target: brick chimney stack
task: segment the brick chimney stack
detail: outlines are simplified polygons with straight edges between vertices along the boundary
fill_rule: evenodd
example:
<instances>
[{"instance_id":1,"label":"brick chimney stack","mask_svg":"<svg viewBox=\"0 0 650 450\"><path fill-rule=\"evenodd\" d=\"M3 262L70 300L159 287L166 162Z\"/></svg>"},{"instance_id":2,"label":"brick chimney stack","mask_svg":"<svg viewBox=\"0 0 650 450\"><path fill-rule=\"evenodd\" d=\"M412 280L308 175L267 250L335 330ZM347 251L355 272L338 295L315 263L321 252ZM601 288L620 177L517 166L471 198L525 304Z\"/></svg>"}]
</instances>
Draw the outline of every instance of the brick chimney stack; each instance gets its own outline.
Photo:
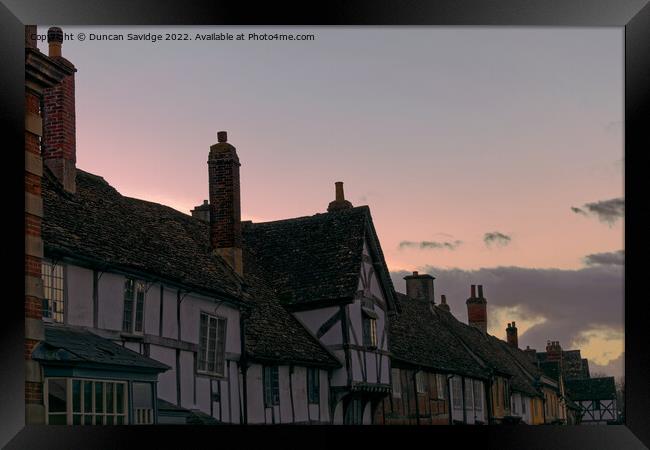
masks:
<instances>
[{"instance_id":1,"label":"brick chimney stack","mask_svg":"<svg viewBox=\"0 0 650 450\"><path fill-rule=\"evenodd\" d=\"M466 302L468 313L468 324L475 327L487 335L487 311L486 306L487 302L483 295L483 285L478 285L478 296L476 296L475 285L471 285L471 295Z\"/></svg>"},{"instance_id":2,"label":"brick chimney stack","mask_svg":"<svg viewBox=\"0 0 650 450\"><path fill-rule=\"evenodd\" d=\"M240 163L234 146L227 142L227 131L218 131L217 136L218 142L210 147L208 162L209 172L210 243L211 249L221 256L238 274L243 275L240 193Z\"/></svg>"},{"instance_id":3,"label":"brick chimney stack","mask_svg":"<svg viewBox=\"0 0 650 450\"><path fill-rule=\"evenodd\" d=\"M199 219L209 223L210 221L210 206L208 200L204 200L203 204L196 207L190 211L192 216Z\"/></svg>"},{"instance_id":4,"label":"brick chimney stack","mask_svg":"<svg viewBox=\"0 0 650 450\"><path fill-rule=\"evenodd\" d=\"M560 361L561 363L562 357L562 349L558 341L547 341L546 351L547 355L547 361Z\"/></svg>"},{"instance_id":5,"label":"brick chimney stack","mask_svg":"<svg viewBox=\"0 0 650 450\"><path fill-rule=\"evenodd\" d=\"M44 118L43 129L42 152L43 163L52 171L62 184L65 190L72 193L76 192L76 133L75 110L75 66L62 56L63 31L59 27L50 27L47 36L49 48L49 57L56 62L66 67L72 73L65 77L61 83L45 90L43 100Z\"/></svg>"},{"instance_id":6,"label":"brick chimney stack","mask_svg":"<svg viewBox=\"0 0 650 450\"><path fill-rule=\"evenodd\" d=\"M515 325L515 324L514 320L512 323L508 323L506 330L507 339L507 343L515 348L518 348L518 331Z\"/></svg>"},{"instance_id":7,"label":"brick chimney stack","mask_svg":"<svg viewBox=\"0 0 650 450\"><path fill-rule=\"evenodd\" d=\"M349 209L353 207L351 203L345 199L344 195L343 182L337 181L335 184L335 200L329 203L327 211L330 212L342 210Z\"/></svg>"},{"instance_id":8,"label":"brick chimney stack","mask_svg":"<svg viewBox=\"0 0 650 450\"><path fill-rule=\"evenodd\" d=\"M444 311L450 312L450 308L446 300L446 295L442 294L444 295L441 295L441 303L438 305L437 306L441 309L446 310Z\"/></svg>"},{"instance_id":9,"label":"brick chimney stack","mask_svg":"<svg viewBox=\"0 0 650 450\"><path fill-rule=\"evenodd\" d=\"M436 279L432 276L427 274L420 274L415 270L411 275L405 276L407 296L413 299L421 300L425 300L435 305L434 287L433 280Z\"/></svg>"}]
</instances>

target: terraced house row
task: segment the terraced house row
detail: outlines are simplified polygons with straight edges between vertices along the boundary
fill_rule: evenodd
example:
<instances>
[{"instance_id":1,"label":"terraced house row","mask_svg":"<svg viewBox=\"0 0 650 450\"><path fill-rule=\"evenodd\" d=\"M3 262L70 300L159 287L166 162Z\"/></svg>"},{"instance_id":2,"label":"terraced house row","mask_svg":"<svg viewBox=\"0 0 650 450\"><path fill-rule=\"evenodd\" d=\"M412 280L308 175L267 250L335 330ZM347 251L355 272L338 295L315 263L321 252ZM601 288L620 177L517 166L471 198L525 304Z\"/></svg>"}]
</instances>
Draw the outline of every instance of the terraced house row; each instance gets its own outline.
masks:
<instances>
[{"instance_id":1,"label":"terraced house row","mask_svg":"<svg viewBox=\"0 0 650 450\"><path fill-rule=\"evenodd\" d=\"M516 323L509 324L507 342L487 334L487 305L482 286L471 286L468 302L468 325L455 319L444 297L436 304L433 276L416 273L406 278L407 294L395 292L368 206L355 207L344 198L343 183L335 183L335 199L320 214L265 223L241 222L239 158L225 131L219 132L207 155L209 198L188 215L159 204L123 196L100 176L76 168L74 65L62 56L62 30L53 26L48 32L49 56L40 52L31 38L35 27L26 27L26 346L25 350L27 423L61 424L243 423L254 424L400 424L577 423L589 411L592 422L616 421L615 395L605 379L598 399L593 398L588 370L576 352L564 352L551 342L544 353L518 349ZM605 410L614 415L595 414L594 400ZM572 398L570 388L583 397Z\"/></svg>"}]
</instances>

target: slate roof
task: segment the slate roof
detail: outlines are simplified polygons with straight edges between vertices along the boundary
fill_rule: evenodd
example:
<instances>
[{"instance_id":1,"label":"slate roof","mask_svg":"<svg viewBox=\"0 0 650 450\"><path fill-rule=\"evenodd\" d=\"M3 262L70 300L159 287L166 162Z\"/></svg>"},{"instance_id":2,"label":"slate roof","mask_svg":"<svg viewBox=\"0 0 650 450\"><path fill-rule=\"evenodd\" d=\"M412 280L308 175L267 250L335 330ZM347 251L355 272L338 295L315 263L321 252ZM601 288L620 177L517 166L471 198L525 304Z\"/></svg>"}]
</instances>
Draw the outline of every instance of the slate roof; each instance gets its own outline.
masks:
<instances>
[{"instance_id":1,"label":"slate roof","mask_svg":"<svg viewBox=\"0 0 650 450\"><path fill-rule=\"evenodd\" d=\"M276 294L265 277L263 271L251 256L248 251L244 251L244 274L249 285L248 289L254 298L254 305L245 323L245 346L247 355L251 358L262 362L269 361L275 364L296 364L308 366L333 367L340 367L340 362L321 345L317 338L311 335L307 330L280 302Z\"/></svg>"},{"instance_id":2,"label":"slate roof","mask_svg":"<svg viewBox=\"0 0 650 450\"><path fill-rule=\"evenodd\" d=\"M388 336L392 359L436 370L478 378L487 378L488 373L465 348L461 342L443 323L439 316L438 307L432 310L428 301L412 299L401 293L396 293L396 299L401 313L390 318L388 325Z\"/></svg>"},{"instance_id":3,"label":"slate roof","mask_svg":"<svg viewBox=\"0 0 650 450\"><path fill-rule=\"evenodd\" d=\"M592 378L567 380L566 383L567 393L573 401L588 400L603 400L616 399L616 389L614 377L604 377L600 378Z\"/></svg>"},{"instance_id":4,"label":"slate roof","mask_svg":"<svg viewBox=\"0 0 650 450\"><path fill-rule=\"evenodd\" d=\"M550 376L542 371L526 352L518 348L513 347L506 342L499 340L502 346L511 356L516 362L522 372L522 374L532 381L533 386L538 387L540 382L542 374L543 375L557 382L559 381L557 377Z\"/></svg>"},{"instance_id":5,"label":"slate roof","mask_svg":"<svg viewBox=\"0 0 650 450\"><path fill-rule=\"evenodd\" d=\"M38 344L32 355L33 359L55 363L68 363L72 365L100 364L125 368L132 370L136 369L157 372L162 372L168 370L169 366L121 346L110 340L101 337L83 328L46 323L44 327L45 331L45 339Z\"/></svg>"},{"instance_id":6,"label":"slate roof","mask_svg":"<svg viewBox=\"0 0 650 450\"><path fill-rule=\"evenodd\" d=\"M510 352L505 348L508 344L501 340L488 334L485 334L476 328L463 323L459 321L449 312L438 309L440 316L444 322L455 335L462 340L464 344L492 370L496 373L510 378L510 387L515 391L531 396L539 396L540 393L535 386L533 381L521 368L515 361Z\"/></svg>"},{"instance_id":7,"label":"slate roof","mask_svg":"<svg viewBox=\"0 0 650 450\"><path fill-rule=\"evenodd\" d=\"M76 194L65 192L54 175L44 166L42 189L44 212L42 233L46 254L57 254L87 259L100 265L117 266L123 270L143 272L192 288L198 292L221 294L240 299L241 278L220 257L210 253L208 224L166 206L146 201L123 196L101 177L76 169Z\"/></svg>"},{"instance_id":8,"label":"slate roof","mask_svg":"<svg viewBox=\"0 0 650 450\"><path fill-rule=\"evenodd\" d=\"M261 223L245 223L243 227L244 247L250 251L252 256L266 272L275 289L278 296L283 303L294 305L320 301L345 300L353 298L358 286L358 279L361 267L364 237L367 237L377 260L382 263L377 266L377 271L387 289L386 295L391 309L393 287L372 222L369 207L361 206L343 210L304 217Z\"/></svg>"},{"instance_id":9,"label":"slate roof","mask_svg":"<svg viewBox=\"0 0 650 450\"><path fill-rule=\"evenodd\" d=\"M562 353L562 374L566 380L573 379L581 379L590 377L589 368L587 359L581 357L580 350L564 350ZM547 361L547 352L538 352L536 355L537 360L540 364Z\"/></svg>"},{"instance_id":10,"label":"slate roof","mask_svg":"<svg viewBox=\"0 0 650 450\"><path fill-rule=\"evenodd\" d=\"M215 418L199 410L190 410L183 408L157 397L157 407L159 415L174 416L184 417L186 421L186 424L199 425L221 425L225 423L219 421Z\"/></svg>"}]
</instances>

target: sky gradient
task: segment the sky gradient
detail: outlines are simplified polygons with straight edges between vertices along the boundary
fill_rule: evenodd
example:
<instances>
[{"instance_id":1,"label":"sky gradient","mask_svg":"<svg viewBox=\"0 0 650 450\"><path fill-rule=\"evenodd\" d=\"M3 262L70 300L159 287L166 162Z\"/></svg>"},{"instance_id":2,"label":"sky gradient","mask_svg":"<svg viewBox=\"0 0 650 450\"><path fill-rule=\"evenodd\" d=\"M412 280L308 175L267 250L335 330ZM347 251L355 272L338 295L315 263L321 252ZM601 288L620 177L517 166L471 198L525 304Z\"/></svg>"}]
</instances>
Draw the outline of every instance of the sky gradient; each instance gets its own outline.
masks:
<instances>
[{"instance_id":1,"label":"sky gradient","mask_svg":"<svg viewBox=\"0 0 650 450\"><path fill-rule=\"evenodd\" d=\"M467 320L464 302L471 284L484 283L488 299L490 331L503 338L506 321L517 320L521 343L542 350L547 339L560 341L565 348L580 344L592 363L607 366L610 373L620 375L623 369L611 367L623 353L623 262L616 252L623 250L623 207L613 199L623 199L623 28L412 27L306 27L274 28L234 27L63 27L64 32L107 33L287 32L316 34L316 41L207 41L201 42L65 41L62 54L76 65L77 166L105 178L123 194L166 204L186 213L207 197L207 154L218 130L226 130L241 160L242 218L263 221L323 213L334 196L334 181L344 181L346 198L356 205L369 204L387 262L399 289L403 286L402 276L412 270L428 271L436 277L436 293L445 293L458 319ZM516 291L521 279L532 285L544 279L544 298ZM605 272L607 298L601 298L592 282ZM614 306L600 309L594 298ZM613 312L607 316L593 312L599 309Z\"/></svg>"}]
</instances>

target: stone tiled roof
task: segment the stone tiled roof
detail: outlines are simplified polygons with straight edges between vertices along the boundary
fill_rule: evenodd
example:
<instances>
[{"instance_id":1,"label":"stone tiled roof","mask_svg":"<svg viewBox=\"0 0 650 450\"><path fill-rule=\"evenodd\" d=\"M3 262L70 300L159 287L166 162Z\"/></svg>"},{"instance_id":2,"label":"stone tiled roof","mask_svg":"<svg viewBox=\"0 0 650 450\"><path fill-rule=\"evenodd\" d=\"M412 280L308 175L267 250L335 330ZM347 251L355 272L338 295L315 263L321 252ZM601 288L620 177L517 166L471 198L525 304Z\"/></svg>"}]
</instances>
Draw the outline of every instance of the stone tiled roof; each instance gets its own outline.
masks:
<instances>
[{"instance_id":1,"label":"stone tiled roof","mask_svg":"<svg viewBox=\"0 0 650 450\"><path fill-rule=\"evenodd\" d=\"M600 378L592 378L567 380L566 383L567 393L571 399L575 401L586 400L601 400L616 399L616 389L614 377L602 377Z\"/></svg>"},{"instance_id":2,"label":"stone tiled roof","mask_svg":"<svg viewBox=\"0 0 650 450\"><path fill-rule=\"evenodd\" d=\"M516 348L501 340L497 339L504 350L509 353L516 363L520 371L522 376L526 377L535 387L540 384L542 375L546 375L546 377L550 378L554 381L558 381L558 376L550 376L544 373L530 357L526 352L518 348Z\"/></svg>"},{"instance_id":3,"label":"stone tiled roof","mask_svg":"<svg viewBox=\"0 0 650 450\"><path fill-rule=\"evenodd\" d=\"M429 301L412 299L402 293L396 293L396 298L401 312L389 319L389 344L393 359L435 370L479 378L487 378L488 374L465 348L461 342L443 323L439 316L438 308L431 308Z\"/></svg>"},{"instance_id":4,"label":"stone tiled roof","mask_svg":"<svg viewBox=\"0 0 650 450\"><path fill-rule=\"evenodd\" d=\"M281 301L286 304L296 305L321 301L344 300L352 299L357 289L361 266L364 237L368 238L372 252L379 263L376 268L378 274L387 290L386 294L391 309L392 297L392 284L374 228L368 206L362 206L343 210L309 216L263 223L247 223L243 228L244 245L266 273Z\"/></svg>"},{"instance_id":5,"label":"stone tiled roof","mask_svg":"<svg viewBox=\"0 0 650 450\"><path fill-rule=\"evenodd\" d=\"M581 357L580 350L566 350L562 352L562 373L564 378L568 380L571 379L577 379L590 378L588 360ZM547 352L538 352L536 355L537 361L541 364L547 361Z\"/></svg>"},{"instance_id":6,"label":"stone tiled roof","mask_svg":"<svg viewBox=\"0 0 650 450\"><path fill-rule=\"evenodd\" d=\"M275 364L296 364L308 366L333 367L340 367L340 362L321 345L316 337L312 336L307 330L280 302L276 294L267 280L262 270L248 252L244 250L244 275L249 284L248 288L254 299L254 305L245 323L245 342L247 355L252 359L263 362L271 362Z\"/></svg>"},{"instance_id":7,"label":"stone tiled roof","mask_svg":"<svg viewBox=\"0 0 650 450\"><path fill-rule=\"evenodd\" d=\"M170 369L167 365L140 354L99 336L83 328L46 323L44 327L45 331L45 339L39 343L32 355L35 360L46 361L51 363L86 364L99 364L119 367L125 370L143 370L157 372L162 372Z\"/></svg>"},{"instance_id":8,"label":"stone tiled roof","mask_svg":"<svg viewBox=\"0 0 650 450\"><path fill-rule=\"evenodd\" d=\"M123 196L102 178L78 169L76 176L76 193L70 194L62 190L60 184L48 169L44 167L43 188L44 218L42 232L46 255L57 254L85 259L101 266L114 266L126 271L139 271L209 294L221 294L240 299L241 278L218 256L209 251L208 224L168 207L159 204Z\"/></svg>"}]
</instances>

